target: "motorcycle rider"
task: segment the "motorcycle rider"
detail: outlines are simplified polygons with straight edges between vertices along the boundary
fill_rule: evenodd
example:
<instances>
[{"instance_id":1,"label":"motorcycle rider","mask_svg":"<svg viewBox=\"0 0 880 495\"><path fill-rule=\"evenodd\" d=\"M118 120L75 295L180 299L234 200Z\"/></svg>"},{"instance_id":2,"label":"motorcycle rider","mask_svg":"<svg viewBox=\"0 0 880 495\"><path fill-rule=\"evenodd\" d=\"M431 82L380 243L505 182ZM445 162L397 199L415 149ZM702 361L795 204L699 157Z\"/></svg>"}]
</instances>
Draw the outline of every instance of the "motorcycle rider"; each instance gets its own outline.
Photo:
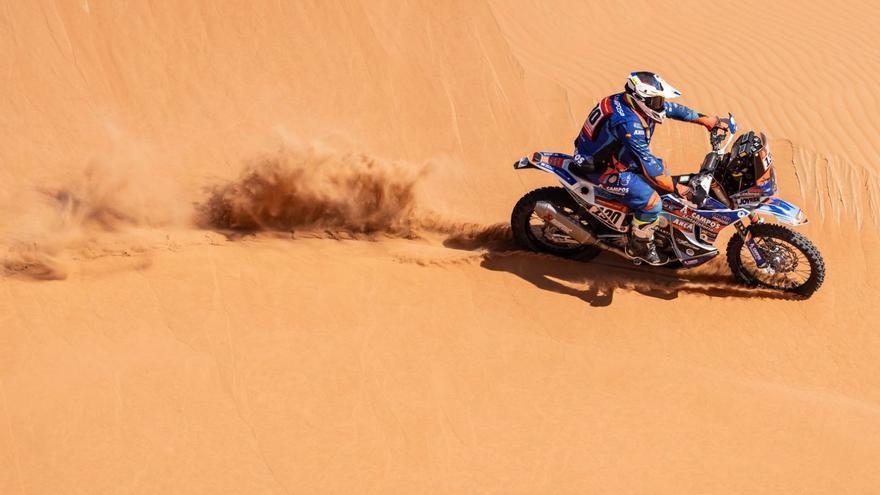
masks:
<instances>
[{"instance_id":1,"label":"motorcycle rider","mask_svg":"<svg viewBox=\"0 0 880 495\"><path fill-rule=\"evenodd\" d=\"M592 109L575 141L576 150L574 160L584 177L615 197L620 202L632 209L634 214L627 251L632 256L640 258L651 264L660 264L661 260L654 244L654 232L662 205L658 191L689 197L690 191L687 185L674 183L667 165L650 151L649 146L655 126L666 118L699 124L711 131L716 128L729 128L728 119L701 114L683 105L667 101L682 95L659 76L650 72L632 72L625 85L625 91L604 98Z\"/></svg>"}]
</instances>

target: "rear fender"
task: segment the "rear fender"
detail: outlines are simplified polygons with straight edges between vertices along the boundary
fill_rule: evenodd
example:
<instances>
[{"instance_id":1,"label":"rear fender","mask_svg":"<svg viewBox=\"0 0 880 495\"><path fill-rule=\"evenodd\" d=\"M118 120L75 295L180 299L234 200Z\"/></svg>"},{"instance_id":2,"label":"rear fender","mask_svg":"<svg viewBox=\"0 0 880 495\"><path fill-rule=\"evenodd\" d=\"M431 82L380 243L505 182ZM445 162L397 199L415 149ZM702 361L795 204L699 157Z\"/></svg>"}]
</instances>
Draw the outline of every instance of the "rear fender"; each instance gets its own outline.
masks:
<instances>
[{"instance_id":1,"label":"rear fender","mask_svg":"<svg viewBox=\"0 0 880 495\"><path fill-rule=\"evenodd\" d=\"M525 156L513 164L513 168L516 170L531 169L538 169L538 167L530 161L528 157Z\"/></svg>"},{"instance_id":2,"label":"rear fender","mask_svg":"<svg viewBox=\"0 0 880 495\"><path fill-rule=\"evenodd\" d=\"M769 198L756 206L752 211L757 214L770 215L774 217L781 222L793 226L805 225L808 221L805 214L800 208L793 204L778 198Z\"/></svg>"},{"instance_id":3,"label":"rear fender","mask_svg":"<svg viewBox=\"0 0 880 495\"><path fill-rule=\"evenodd\" d=\"M559 166L555 166L541 159L543 154L541 153L535 153L535 157L534 161L530 161L528 157L523 157L512 165L514 169L519 170L532 168L542 170L555 175L564 182L569 185L575 185L578 181L572 174L568 172L562 159ZM570 162L570 155L554 154L562 157L566 157Z\"/></svg>"}]
</instances>

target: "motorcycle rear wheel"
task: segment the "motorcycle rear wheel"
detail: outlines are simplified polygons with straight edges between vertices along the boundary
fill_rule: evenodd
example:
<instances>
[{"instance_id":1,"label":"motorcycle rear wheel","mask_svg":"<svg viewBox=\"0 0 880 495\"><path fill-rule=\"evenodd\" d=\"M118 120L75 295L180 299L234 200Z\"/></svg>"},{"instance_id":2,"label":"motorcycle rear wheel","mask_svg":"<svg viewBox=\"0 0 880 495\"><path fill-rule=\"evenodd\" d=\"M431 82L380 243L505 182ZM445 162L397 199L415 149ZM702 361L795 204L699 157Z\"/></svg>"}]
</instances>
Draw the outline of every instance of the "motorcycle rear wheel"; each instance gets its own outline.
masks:
<instances>
[{"instance_id":1,"label":"motorcycle rear wheel","mask_svg":"<svg viewBox=\"0 0 880 495\"><path fill-rule=\"evenodd\" d=\"M511 226L514 239L518 246L531 251L546 253L580 261L588 261L598 256L602 251L599 247L582 245L554 226L545 222L533 212L537 202L542 201L550 202L561 212L573 219L580 222L585 228L591 229L590 225L586 219L581 217L579 212L583 211L565 189L561 187L544 187L532 191L524 196L516 203L511 216Z\"/></svg>"},{"instance_id":2,"label":"motorcycle rear wheel","mask_svg":"<svg viewBox=\"0 0 880 495\"><path fill-rule=\"evenodd\" d=\"M763 223L750 225L749 230L769 264L768 268L759 268L747 248L741 236L735 234L730 240L727 247L727 260L730 268L736 279L749 286L759 286L793 293L808 299L822 285L825 275L825 265L821 254L812 242L804 236L781 225Z\"/></svg>"}]
</instances>

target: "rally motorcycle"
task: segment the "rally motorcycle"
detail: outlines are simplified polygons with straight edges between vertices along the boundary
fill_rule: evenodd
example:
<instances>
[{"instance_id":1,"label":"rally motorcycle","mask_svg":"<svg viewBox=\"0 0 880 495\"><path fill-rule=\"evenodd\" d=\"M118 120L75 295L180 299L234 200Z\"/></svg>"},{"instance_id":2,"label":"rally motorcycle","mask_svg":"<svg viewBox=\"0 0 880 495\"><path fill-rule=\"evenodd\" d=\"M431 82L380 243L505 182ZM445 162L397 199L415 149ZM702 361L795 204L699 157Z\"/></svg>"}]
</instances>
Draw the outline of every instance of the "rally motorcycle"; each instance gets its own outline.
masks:
<instances>
[{"instance_id":1,"label":"rally motorcycle","mask_svg":"<svg viewBox=\"0 0 880 495\"><path fill-rule=\"evenodd\" d=\"M662 208L655 233L655 244L661 260L657 265L669 268L694 268L717 256L719 252L714 245L721 231L733 225L736 231L727 244L727 262L735 278L744 284L789 292L807 298L823 284L825 269L823 258L811 241L783 225L764 223L764 215L791 226L807 224L806 216L799 207L775 197L777 185L769 144L764 134L750 131L739 136L727 152L736 132L736 124L731 114L728 129L716 128L710 132L711 151L706 155L698 174L673 176L674 184L687 184L692 194L687 199L670 193L662 196ZM630 255L626 249L632 216L630 209L617 201L614 196L586 178L589 172L570 155L551 152L537 152L514 163L516 170L536 168L556 175L563 187L544 187L531 191L519 200L513 209L511 221L513 235L517 244L525 249L586 261L606 250L640 265L645 261Z\"/></svg>"}]
</instances>

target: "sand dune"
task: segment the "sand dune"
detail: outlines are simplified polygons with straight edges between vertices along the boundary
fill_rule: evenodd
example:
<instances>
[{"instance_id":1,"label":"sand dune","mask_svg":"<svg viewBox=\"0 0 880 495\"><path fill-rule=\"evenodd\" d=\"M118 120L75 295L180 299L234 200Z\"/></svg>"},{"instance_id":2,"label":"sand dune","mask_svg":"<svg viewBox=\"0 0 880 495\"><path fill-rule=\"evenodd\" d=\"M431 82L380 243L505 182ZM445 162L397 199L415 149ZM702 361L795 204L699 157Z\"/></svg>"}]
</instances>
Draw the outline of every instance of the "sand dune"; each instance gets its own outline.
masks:
<instances>
[{"instance_id":1,"label":"sand dune","mask_svg":"<svg viewBox=\"0 0 880 495\"><path fill-rule=\"evenodd\" d=\"M0 12L0 260L0 493L876 493L880 484L880 373L876 367L880 230L880 140L873 133L880 103L871 83L880 75L873 2L848 3L848 8L795 2L681 3L674 10L647 2L387 2L58 2L6 2ZM707 113L734 112L742 128L763 130L770 136L782 197L803 207L812 221L801 230L820 247L829 269L824 287L806 302L736 285L720 261L690 272L644 270L604 255L587 264L515 250L507 224L512 205L524 192L552 181L539 172L512 172L510 162L537 149L567 151L587 109L636 69L657 70L684 92L683 102ZM708 147L703 129L671 123L658 130L653 148L679 173L694 170Z\"/></svg>"}]
</instances>

